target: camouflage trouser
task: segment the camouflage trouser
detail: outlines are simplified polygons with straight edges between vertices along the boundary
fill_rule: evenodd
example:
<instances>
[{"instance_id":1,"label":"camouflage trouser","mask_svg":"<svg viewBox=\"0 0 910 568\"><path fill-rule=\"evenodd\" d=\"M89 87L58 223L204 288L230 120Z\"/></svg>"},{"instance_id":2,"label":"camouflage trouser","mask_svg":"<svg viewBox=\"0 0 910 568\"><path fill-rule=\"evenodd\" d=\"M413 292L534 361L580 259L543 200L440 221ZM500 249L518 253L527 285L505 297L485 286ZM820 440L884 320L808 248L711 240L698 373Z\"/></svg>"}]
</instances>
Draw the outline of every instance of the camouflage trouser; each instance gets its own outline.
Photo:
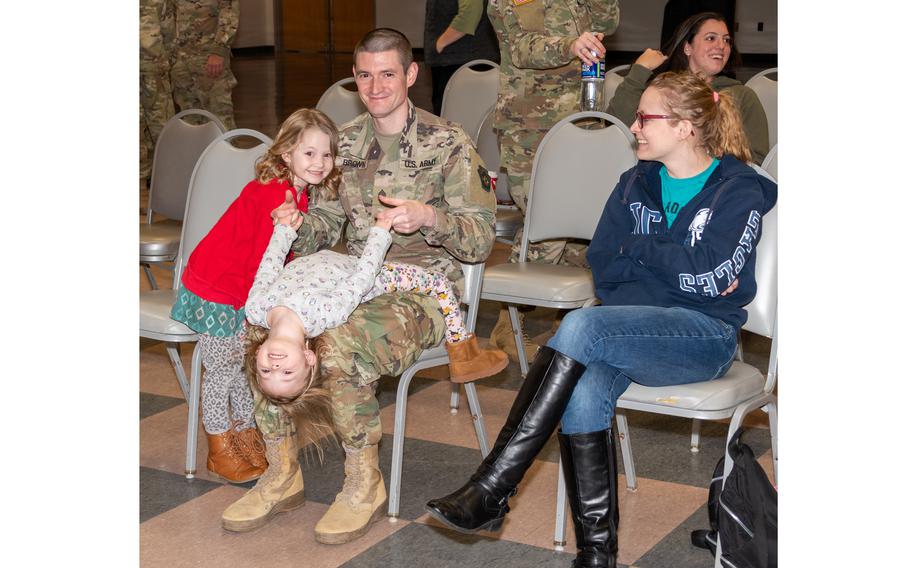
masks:
<instances>
[{"instance_id":1,"label":"camouflage trouser","mask_svg":"<svg viewBox=\"0 0 910 568\"><path fill-rule=\"evenodd\" d=\"M189 55L179 52L171 68L171 81L173 86L174 100L181 111L191 109L204 109L216 115L228 130L236 128L231 93L238 82L230 68L230 60L226 58L223 72L216 78L209 77L205 70L208 54L200 55Z\"/></svg>"},{"instance_id":2,"label":"camouflage trouser","mask_svg":"<svg viewBox=\"0 0 910 568\"><path fill-rule=\"evenodd\" d=\"M140 59L140 178L145 178L149 176L155 143L166 122L175 114L170 81L166 64L160 64L153 61Z\"/></svg>"},{"instance_id":3,"label":"camouflage trouser","mask_svg":"<svg viewBox=\"0 0 910 568\"><path fill-rule=\"evenodd\" d=\"M437 302L434 298L410 293L393 293L382 295L358 307L345 324L323 333L326 349L322 356L322 366L325 387L331 392L333 418L336 431L345 445L356 448L378 443L382 435L379 404L375 396L378 378L382 375L398 376L415 361L423 349L437 344L443 339L446 327ZM278 408L257 396L255 415L258 426L264 436L294 433L293 420Z\"/></svg>"},{"instance_id":4,"label":"camouflage trouser","mask_svg":"<svg viewBox=\"0 0 910 568\"><path fill-rule=\"evenodd\" d=\"M536 151L546 132L542 130L522 129L524 130L497 131L499 143L502 168L507 174L510 194L517 207L525 214L532 167ZM573 266L588 267L585 256L587 251L587 244L561 240L552 240L529 244L528 257L529 262L569 265ZM518 229L508 262L517 262L519 254L523 228Z\"/></svg>"}]
</instances>

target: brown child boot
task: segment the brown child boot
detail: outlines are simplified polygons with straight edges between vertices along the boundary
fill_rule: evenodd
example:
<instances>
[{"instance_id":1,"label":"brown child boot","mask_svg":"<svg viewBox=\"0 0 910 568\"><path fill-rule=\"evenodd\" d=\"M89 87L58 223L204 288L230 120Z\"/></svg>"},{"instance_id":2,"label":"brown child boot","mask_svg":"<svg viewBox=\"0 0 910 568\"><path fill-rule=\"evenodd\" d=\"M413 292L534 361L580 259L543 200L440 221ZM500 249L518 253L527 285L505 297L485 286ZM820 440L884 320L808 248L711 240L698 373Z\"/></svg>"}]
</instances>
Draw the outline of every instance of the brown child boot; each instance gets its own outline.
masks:
<instances>
[{"instance_id":1,"label":"brown child boot","mask_svg":"<svg viewBox=\"0 0 910 568\"><path fill-rule=\"evenodd\" d=\"M450 380L455 383L464 383L491 376L503 370L508 364L509 360L507 355L502 351L495 349L491 350L481 349L474 334L469 334L467 339L456 343L446 343L446 349L449 356Z\"/></svg>"},{"instance_id":2,"label":"brown child boot","mask_svg":"<svg viewBox=\"0 0 910 568\"><path fill-rule=\"evenodd\" d=\"M268 467L268 463L265 452L265 445L260 431L256 427L243 429L238 431L234 431L235 439L243 456L253 466L264 470Z\"/></svg>"},{"instance_id":3,"label":"brown child boot","mask_svg":"<svg viewBox=\"0 0 910 568\"><path fill-rule=\"evenodd\" d=\"M207 470L232 483L242 483L257 479L265 472L265 468L253 466L245 458L234 437L233 430L218 434L207 434L208 446Z\"/></svg>"}]
</instances>

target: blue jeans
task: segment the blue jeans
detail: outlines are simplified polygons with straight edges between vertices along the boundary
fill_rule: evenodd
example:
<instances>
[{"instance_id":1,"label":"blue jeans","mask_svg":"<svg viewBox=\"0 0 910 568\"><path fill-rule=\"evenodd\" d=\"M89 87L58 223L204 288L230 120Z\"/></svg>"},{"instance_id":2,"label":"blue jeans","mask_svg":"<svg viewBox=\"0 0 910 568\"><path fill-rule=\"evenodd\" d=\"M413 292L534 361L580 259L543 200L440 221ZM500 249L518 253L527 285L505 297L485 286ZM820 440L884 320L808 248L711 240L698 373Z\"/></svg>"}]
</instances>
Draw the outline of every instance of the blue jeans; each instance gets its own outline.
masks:
<instances>
[{"instance_id":1,"label":"blue jeans","mask_svg":"<svg viewBox=\"0 0 910 568\"><path fill-rule=\"evenodd\" d=\"M737 329L723 321L690 309L641 306L597 306L572 311L564 318L555 336L548 341L548 346L587 366L575 389L561 421L563 434L572 434L594 432L610 428L616 402L632 381L648 386L665 386L711 380L723 376L732 364L737 344Z\"/></svg>"}]
</instances>

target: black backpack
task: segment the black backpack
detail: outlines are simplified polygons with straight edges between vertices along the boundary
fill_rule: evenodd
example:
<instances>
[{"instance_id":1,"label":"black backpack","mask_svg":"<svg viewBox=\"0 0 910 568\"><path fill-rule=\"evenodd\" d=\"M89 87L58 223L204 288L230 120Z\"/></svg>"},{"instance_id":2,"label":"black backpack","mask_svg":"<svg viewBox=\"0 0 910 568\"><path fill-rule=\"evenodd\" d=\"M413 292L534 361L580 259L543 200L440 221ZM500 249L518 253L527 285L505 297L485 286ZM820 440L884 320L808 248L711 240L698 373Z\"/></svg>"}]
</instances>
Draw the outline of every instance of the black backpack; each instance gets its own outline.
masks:
<instances>
[{"instance_id":1,"label":"black backpack","mask_svg":"<svg viewBox=\"0 0 910 568\"><path fill-rule=\"evenodd\" d=\"M692 545L710 550L715 556L718 531L722 545L721 565L731 568L777 568L777 491L769 480L750 447L739 441L744 429L739 428L729 443L728 450L733 462L733 467L722 492L721 486L724 464L723 456L716 466L709 489L708 510L710 530L696 530L691 533Z\"/></svg>"}]
</instances>

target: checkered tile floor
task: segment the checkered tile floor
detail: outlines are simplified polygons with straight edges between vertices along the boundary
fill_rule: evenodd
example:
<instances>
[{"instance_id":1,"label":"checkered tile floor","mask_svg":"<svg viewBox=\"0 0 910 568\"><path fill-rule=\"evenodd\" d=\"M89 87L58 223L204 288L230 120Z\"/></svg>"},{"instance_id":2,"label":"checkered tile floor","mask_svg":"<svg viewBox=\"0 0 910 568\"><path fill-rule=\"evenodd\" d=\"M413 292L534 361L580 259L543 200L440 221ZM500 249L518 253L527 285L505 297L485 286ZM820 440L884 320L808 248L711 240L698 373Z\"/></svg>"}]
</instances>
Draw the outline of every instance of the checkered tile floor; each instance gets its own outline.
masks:
<instances>
[{"instance_id":1,"label":"checkered tile floor","mask_svg":"<svg viewBox=\"0 0 910 568\"><path fill-rule=\"evenodd\" d=\"M225 484L204 470L206 443L200 428L197 478L189 481L182 475L187 409L162 343L140 339L140 549L143 567L219 566L223 568L256 566L361 567L570 566L575 548L571 528L566 551L555 551L553 542L558 449L552 438L510 503L513 508L501 533L469 537L440 527L422 509L428 499L458 488L480 462L479 449L464 398L458 414L449 413L450 383L436 379L443 376L444 368L429 369L412 382L408 411L400 520L394 523L382 518L363 538L345 545L332 546L316 543L312 530L342 484L343 454L338 448L329 448L323 465L301 454L304 471L307 505L276 517L268 526L248 534L232 534L220 529L220 512L250 487ZM689 452L689 420L634 413L628 415L639 483L637 492L626 491L624 475L620 474L620 565L645 568L712 567L710 554L689 544L689 531L707 526L707 487L714 465L721 454L727 424L703 423L700 453ZM478 390L491 444L503 423L522 379L514 362L498 376L480 382ZM380 399L384 432L380 453L384 476L389 480L396 377L381 379ZM770 454L766 415L759 411L751 415L745 439L770 471ZM527 315L528 334L542 342L550 335L555 311L536 310ZM761 338L746 337L747 361L766 366L768 344ZM481 308L477 335L487 338L497 316L498 305L486 302ZM168 285L169 273L155 268L160 285ZM189 368L190 349L184 350L184 364Z\"/></svg>"}]
</instances>

